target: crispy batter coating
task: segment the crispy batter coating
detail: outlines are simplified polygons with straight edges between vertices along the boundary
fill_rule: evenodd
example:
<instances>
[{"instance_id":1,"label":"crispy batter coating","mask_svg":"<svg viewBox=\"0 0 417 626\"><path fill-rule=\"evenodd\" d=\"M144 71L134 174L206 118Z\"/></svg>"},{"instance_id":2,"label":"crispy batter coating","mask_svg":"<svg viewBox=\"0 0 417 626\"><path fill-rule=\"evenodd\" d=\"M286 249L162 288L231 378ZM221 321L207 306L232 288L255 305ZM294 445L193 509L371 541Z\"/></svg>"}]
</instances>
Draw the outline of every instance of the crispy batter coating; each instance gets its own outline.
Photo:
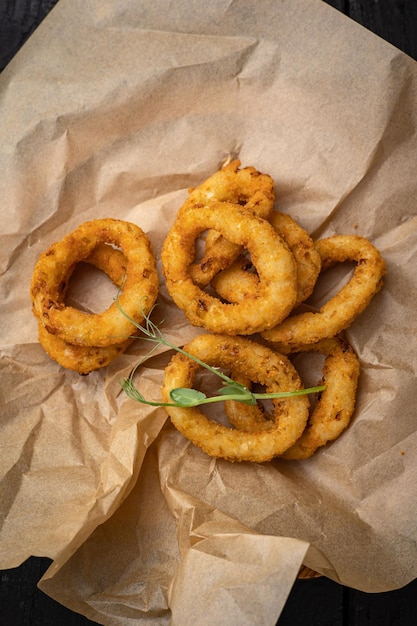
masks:
<instances>
[{"instance_id":1,"label":"crispy batter coating","mask_svg":"<svg viewBox=\"0 0 417 626\"><path fill-rule=\"evenodd\" d=\"M38 340L48 355L63 367L77 372L82 375L86 375L109 364L115 357L124 352L134 339L129 337L125 342L102 347L73 345L56 335L49 333L40 321L38 321ZM114 284L119 287L123 284L127 263L126 258L121 251L107 244L100 243L85 260L85 262L96 267L108 275ZM70 277L75 266L72 266L61 286L61 294L64 299Z\"/></svg>"},{"instance_id":2,"label":"crispy batter coating","mask_svg":"<svg viewBox=\"0 0 417 626\"><path fill-rule=\"evenodd\" d=\"M322 340L315 345L301 346L298 350L299 352L310 351L316 351L325 355L322 383L326 386L319 396L316 404L309 418L306 429L296 443L281 456L286 459L305 459L313 455L317 449L338 438L349 424L355 408L358 381L360 372L360 366L359 361L352 347L343 339L335 337Z\"/></svg>"},{"instance_id":3,"label":"crispy batter coating","mask_svg":"<svg viewBox=\"0 0 417 626\"><path fill-rule=\"evenodd\" d=\"M274 210L274 181L270 176L234 160L189 192L164 243L161 256L162 267L169 294L191 323L212 333L198 336L185 346L185 350L210 366L229 370L232 378L249 388L253 384L263 385L269 393L302 389L303 383L288 355L301 352L318 352L324 355L322 382L325 386L312 408L306 395L274 399L269 414L263 406L226 400L225 411L232 428L208 418L198 408L165 406L173 424L183 435L209 455L232 461L265 462L277 457L289 460L307 459L323 446L339 437L349 424L355 408L360 363L352 348L340 335L368 305L381 286L386 269L384 260L378 250L364 237L338 235L314 242L307 232L290 216ZM136 327L130 320L141 323L156 301L159 285L156 263L149 238L136 224L107 218L86 222L43 253L35 265L31 285L32 310L38 320L40 342L50 357L66 368L85 374L106 366L132 343ZM65 295L72 272L79 261L87 262L105 272L116 285L122 288L118 301L101 314L88 314L65 304ZM290 316L291 312L312 294L321 271L344 261L356 263L353 275L346 285L317 311ZM171 389L193 387L199 365L182 353L176 353L166 369L162 390L164 402L170 402ZM245 336L259 333L271 346L262 345ZM205 234L202 259L195 254Z\"/></svg>"},{"instance_id":4,"label":"crispy batter coating","mask_svg":"<svg viewBox=\"0 0 417 626\"><path fill-rule=\"evenodd\" d=\"M192 324L217 333L249 335L276 325L276 320L283 320L293 308L297 296L296 267L294 257L284 242L269 222L255 215L248 209L229 203L219 202L202 207L197 211L186 211L176 221L165 239L161 257L168 291L179 308L183 310L188 319ZM200 233L207 227L219 231L230 241L248 250L259 277L259 285L254 296L236 304L225 303L204 291L192 281L189 270L195 255L195 242Z\"/></svg>"},{"instance_id":5,"label":"crispy batter coating","mask_svg":"<svg viewBox=\"0 0 417 626\"><path fill-rule=\"evenodd\" d=\"M262 463L284 453L301 435L306 425L309 409L309 402L306 395L283 398L276 402L273 426L268 431L261 429L254 432L240 431L226 426L207 417L197 408L165 407L174 426L187 438L209 455L215 457L221 457L230 461L249 461ZM301 379L290 361L284 356L278 354L268 348L243 337L205 334L195 338L184 347L186 351L212 366L228 368L232 368L252 380L268 386L273 392L302 389ZM177 353L172 359L165 371L162 393L165 403L170 401L169 391L176 388L192 387L198 367L196 363L182 354Z\"/></svg>"},{"instance_id":6,"label":"crispy batter coating","mask_svg":"<svg viewBox=\"0 0 417 626\"><path fill-rule=\"evenodd\" d=\"M31 285L31 292L33 311L48 332L72 344L87 346L102 347L124 342L134 333L135 327L119 309L114 301L107 310L99 314L88 314L65 304L62 292L62 285L65 281L71 268L77 263L86 259L100 242L120 247L126 258L126 273L122 292L119 299L120 306L129 317L138 322L143 321L143 313L148 313L156 300L159 284L155 258L147 235L136 225L125 221L106 218L83 223L74 231L52 246L39 257L34 269Z\"/></svg>"},{"instance_id":7,"label":"crispy batter coating","mask_svg":"<svg viewBox=\"0 0 417 626\"><path fill-rule=\"evenodd\" d=\"M185 211L192 210L198 210L211 202L223 202L240 205L252 210L255 214L266 219L271 215L274 202L274 181L269 175L260 172L253 167L247 167L240 169L240 160L234 160L216 172L197 187L191 190L188 198L180 208L178 214L180 218ZM205 243L205 252L203 258L198 262L193 263L190 268L190 274L194 282L202 287L208 285L213 276L220 270L226 267L237 258L242 250L240 246L227 240L217 231L209 229Z\"/></svg>"},{"instance_id":8,"label":"crispy batter coating","mask_svg":"<svg viewBox=\"0 0 417 626\"><path fill-rule=\"evenodd\" d=\"M338 438L349 424L355 408L357 389L360 367L359 361L351 346L343 339L339 337L322 340L316 344L298 347L298 352L319 352L325 356L321 384L325 385L325 389L318 395L316 403L310 414L305 430L297 441L287 450L281 456L287 460L305 459L311 457L319 448ZM273 424L271 416L266 413L260 405L249 405L233 401L225 401L225 410L229 420L237 429L249 432L256 431L263 429L269 430ZM251 381L246 377L242 377L237 371L232 370L231 376L250 389Z\"/></svg>"},{"instance_id":9,"label":"crispy batter coating","mask_svg":"<svg viewBox=\"0 0 417 626\"><path fill-rule=\"evenodd\" d=\"M289 215L274 211L269 220L279 235L284 239L294 256L297 267L297 297L294 308L306 300L312 293L321 269L321 258L314 246L314 242L306 231ZM211 284L220 297L230 302L239 302L253 294L258 284L258 275L252 271L252 265L246 257L242 256L226 269L216 275L211 282Z\"/></svg>"},{"instance_id":10,"label":"crispy batter coating","mask_svg":"<svg viewBox=\"0 0 417 626\"><path fill-rule=\"evenodd\" d=\"M313 344L324 338L328 338L336 335L347 328L368 305L376 293L381 289L384 275L386 271L386 264L380 253L368 239L359 236L349 235L336 235L328 238L316 241L315 247L320 256L323 270L339 262L351 261L356 263L353 275L347 284L342 287L340 291L323 305L318 312L305 312L294 316L290 316L277 326L262 333L264 339L272 343L277 350L285 353L290 352L306 344Z\"/></svg>"},{"instance_id":11,"label":"crispy batter coating","mask_svg":"<svg viewBox=\"0 0 417 626\"><path fill-rule=\"evenodd\" d=\"M70 344L56 335L50 334L41 323L38 322L38 338L40 343L45 351L49 356L63 367L77 372L82 375L86 375L101 368L105 367L119 355L123 353L134 340L130 338L123 342L103 347L83 346Z\"/></svg>"}]
</instances>

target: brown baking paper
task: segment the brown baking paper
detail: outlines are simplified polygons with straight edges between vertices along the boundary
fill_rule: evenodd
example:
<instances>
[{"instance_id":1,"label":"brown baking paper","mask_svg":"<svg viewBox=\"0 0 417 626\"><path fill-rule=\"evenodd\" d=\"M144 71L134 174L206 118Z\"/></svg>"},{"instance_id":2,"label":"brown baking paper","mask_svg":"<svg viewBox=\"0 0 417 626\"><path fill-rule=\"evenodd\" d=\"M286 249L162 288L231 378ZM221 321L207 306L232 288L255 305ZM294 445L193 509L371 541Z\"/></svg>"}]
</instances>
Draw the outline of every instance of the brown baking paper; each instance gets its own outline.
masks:
<instances>
[{"instance_id":1,"label":"brown baking paper","mask_svg":"<svg viewBox=\"0 0 417 626\"><path fill-rule=\"evenodd\" d=\"M1 76L1 337L1 568L16 567L32 554L54 559L39 586L52 597L101 624L275 624L302 563L335 581L372 593L401 587L417 576L416 471L416 254L417 68L414 61L318 0L235 2L216 0L203 8L197 3L61 0ZM163 409L139 405L125 396L118 383L150 348L139 340L107 368L84 377L64 370L45 355L37 340L37 325L30 306L29 285L33 266L42 251L87 219L110 216L136 222L148 233L158 260L163 240L189 188L198 184L232 157L272 175L276 185L276 208L292 215L316 238L337 233L367 236L383 252L388 268L384 288L346 333L362 362L357 408L348 431L308 461L234 464L210 458L187 441L169 424ZM199 333L171 303L162 278L157 316L167 337L179 344ZM115 294L107 281L93 272L81 272L72 299L91 310L102 310ZM142 392L157 399L168 352L147 359L139 377ZM339 288L347 276L331 272L310 304L315 306Z\"/></svg>"}]
</instances>

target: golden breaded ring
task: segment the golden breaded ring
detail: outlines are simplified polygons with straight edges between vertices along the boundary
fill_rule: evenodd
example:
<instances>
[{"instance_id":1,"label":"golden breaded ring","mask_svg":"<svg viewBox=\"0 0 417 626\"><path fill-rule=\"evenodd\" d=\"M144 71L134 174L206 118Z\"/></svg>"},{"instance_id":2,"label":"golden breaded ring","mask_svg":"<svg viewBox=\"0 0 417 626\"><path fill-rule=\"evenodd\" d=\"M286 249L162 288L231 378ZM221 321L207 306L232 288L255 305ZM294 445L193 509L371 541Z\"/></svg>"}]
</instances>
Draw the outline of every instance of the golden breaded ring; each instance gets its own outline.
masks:
<instances>
[{"instance_id":1,"label":"golden breaded ring","mask_svg":"<svg viewBox=\"0 0 417 626\"><path fill-rule=\"evenodd\" d=\"M117 287L122 287L124 282L127 270L127 260L122 251L108 244L103 243L99 243L92 251L89 255L83 262L93 266L104 272Z\"/></svg>"},{"instance_id":2,"label":"golden breaded ring","mask_svg":"<svg viewBox=\"0 0 417 626\"><path fill-rule=\"evenodd\" d=\"M272 212L274 201L274 183L272 177L267 174L263 174L251 166L240 168L240 160L234 160L217 171L197 187L189 190L189 195L179 210L179 216L185 211L192 209L198 210L199 206L204 206L210 202L227 202L240 205L253 210L258 215L266 219Z\"/></svg>"},{"instance_id":3,"label":"golden breaded ring","mask_svg":"<svg viewBox=\"0 0 417 626\"><path fill-rule=\"evenodd\" d=\"M301 435L306 425L309 407L309 401L306 395L281 398L277 406L277 416L273 428L250 433L230 428L208 418L196 407L165 407L174 425L184 436L210 456L224 458L230 461L240 461L265 462L285 452ZM206 334L197 337L185 346L184 350L210 365L216 367L233 368L253 380L266 385L275 392L282 391L294 391L302 388L301 380L296 370L288 359L246 338ZM183 354L176 353L166 369L162 392L164 402L170 402L170 391L176 388L192 388L199 365Z\"/></svg>"},{"instance_id":4,"label":"golden breaded ring","mask_svg":"<svg viewBox=\"0 0 417 626\"><path fill-rule=\"evenodd\" d=\"M137 225L124 221L107 218L90 221L80 225L77 229L52 246L39 257L34 269L31 286L31 295L34 312L47 331L72 344L92 346L106 346L116 343L121 343L134 333L136 327L127 319L127 315L139 324L143 319L143 315L148 313L156 300L159 284L156 263L148 237ZM126 258L126 274L122 292L119 298L120 306L126 314L121 312L114 301L105 312L98 314L88 314L72 307L65 305L60 288L68 273L69 269L75 264L86 259L100 242L119 246Z\"/></svg>"},{"instance_id":5,"label":"golden breaded ring","mask_svg":"<svg viewBox=\"0 0 417 626\"><path fill-rule=\"evenodd\" d=\"M176 221L167 236L163 246L161 258L167 288L177 306L182 309L191 324L219 333L248 335L273 326L288 315L294 304L296 297L296 267L293 255L268 221L255 216L251 211L237 205L227 204L227 212L223 211L226 203L214 203L195 211L184 212ZM212 228L219 231L230 241L247 249L257 270L260 279L258 288L253 297L237 304L223 303L217 298L205 292L198 286L194 284L189 273L189 268L194 259L196 239L205 228Z\"/></svg>"},{"instance_id":6,"label":"golden breaded ring","mask_svg":"<svg viewBox=\"0 0 417 626\"><path fill-rule=\"evenodd\" d=\"M123 353L133 341L132 337L121 343L111 345L103 347L83 346L71 344L62 339L58 336L50 334L40 322L38 322L38 338L40 343L45 351L49 356L63 367L77 372L82 375L86 375L92 372L108 365L117 356Z\"/></svg>"},{"instance_id":7,"label":"golden breaded ring","mask_svg":"<svg viewBox=\"0 0 417 626\"><path fill-rule=\"evenodd\" d=\"M247 167L240 169L240 160L234 160L206 180L196 188L191 190L188 198L180 208L178 214L179 218L187 210L197 210L211 202L224 202L241 205L253 210L259 217L268 218L272 211L274 202L274 185L273 180L269 175L260 173L253 167ZM193 263L190 269L190 274L194 282L200 286L206 286L217 272L226 267L240 254L241 248L237 245L228 241L218 232L209 229L206 239L204 257L197 263Z\"/></svg>"},{"instance_id":8,"label":"golden breaded ring","mask_svg":"<svg viewBox=\"0 0 417 626\"><path fill-rule=\"evenodd\" d=\"M259 278L254 269L252 262L246 256L241 255L226 269L216 274L210 283L220 298L230 303L237 303L253 296L257 289L259 284Z\"/></svg>"},{"instance_id":9,"label":"golden breaded ring","mask_svg":"<svg viewBox=\"0 0 417 626\"><path fill-rule=\"evenodd\" d=\"M129 337L125 342L103 347L82 346L70 344L56 335L51 335L39 321L38 323L38 335L39 341L46 353L63 367L77 372L84 375L108 365L115 357L124 352L134 339ZM122 252L109 245L100 243L84 261L94 266L106 273L109 277L118 287L122 285L126 270L127 261ZM62 296L64 298L73 266L62 284Z\"/></svg>"},{"instance_id":10,"label":"golden breaded ring","mask_svg":"<svg viewBox=\"0 0 417 626\"><path fill-rule=\"evenodd\" d=\"M277 326L262 333L263 338L272 343L279 352L290 352L305 344L313 344L324 338L335 336L349 326L360 313L364 311L373 297L382 288L382 280L386 270L385 262L378 250L366 238L350 235L337 235L324 239L316 241L315 247L320 256L323 270L339 262L351 261L356 263L354 274L345 286L316 312L307 312L287 318Z\"/></svg>"},{"instance_id":11,"label":"golden breaded ring","mask_svg":"<svg viewBox=\"0 0 417 626\"><path fill-rule=\"evenodd\" d=\"M305 301L312 293L321 269L321 261L319 253L315 250L314 242L305 230L289 215L277 212L273 212L269 220L278 233L285 241L295 257L297 268L297 297L295 307ZM258 278L256 274L249 270L251 265L246 258L238 258L231 266L216 275L211 282L211 284L220 297L230 302L238 302L249 296L257 288Z\"/></svg>"},{"instance_id":12,"label":"golden breaded ring","mask_svg":"<svg viewBox=\"0 0 417 626\"><path fill-rule=\"evenodd\" d=\"M310 416L306 429L296 443L281 456L286 459L303 459L311 457L317 449L338 438L349 424L355 408L357 388L360 371L359 361L352 347L343 339L334 337L322 340L317 344L299 347L298 352L311 351L317 351L326 356L323 368L322 384L326 387L320 394L315 407Z\"/></svg>"},{"instance_id":13,"label":"golden breaded ring","mask_svg":"<svg viewBox=\"0 0 417 626\"><path fill-rule=\"evenodd\" d=\"M355 407L357 387L360 367L359 361L351 346L343 339L334 337L329 339L325 339L316 344L299 347L298 352L315 351L325 355L321 385L325 385L325 389L319 394L304 431L300 438L286 451L282 454L283 458L292 460L308 458L314 454L317 449L338 438L349 424ZM271 416L265 413L259 405L247 405L233 401L225 401L225 410L229 420L237 429L249 432L256 431L263 428L268 431L273 423ZM250 388L251 381L232 369L231 375L233 379Z\"/></svg>"}]
</instances>

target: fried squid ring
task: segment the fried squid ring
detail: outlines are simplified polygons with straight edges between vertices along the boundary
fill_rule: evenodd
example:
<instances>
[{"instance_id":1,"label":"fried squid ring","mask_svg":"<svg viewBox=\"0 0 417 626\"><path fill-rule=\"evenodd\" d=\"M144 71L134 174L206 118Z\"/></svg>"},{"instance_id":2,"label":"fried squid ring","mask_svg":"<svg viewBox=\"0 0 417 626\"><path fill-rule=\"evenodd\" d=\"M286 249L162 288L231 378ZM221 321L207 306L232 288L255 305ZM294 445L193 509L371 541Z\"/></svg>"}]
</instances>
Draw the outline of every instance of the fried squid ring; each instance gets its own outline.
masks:
<instances>
[{"instance_id":1,"label":"fried squid ring","mask_svg":"<svg viewBox=\"0 0 417 626\"><path fill-rule=\"evenodd\" d=\"M300 347L297 352L315 351L325 355L321 384L325 385L325 389L318 395L316 403L310 414L305 430L297 441L280 456L289 460L305 459L311 457L317 449L338 438L350 423L355 407L357 388L360 369L359 361L352 347L343 339L334 337L322 340L317 344ZM265 413L259 405L248 405L232 401L225 401L225 410L229 420L237 429L250 432L262 429L269 431L273 422L271 416ZM233 368L230 376L250 389L251 382L247 376L243 377Z\"/></svg>"},{"instance_id":2,"label":"fried squid ring","mask_svg":"<svg viewBox=\"0 0 417 626\"><path fill-rule=\"evenodd\" d=\"M227 203L227 212L223 211L225 203L214 203L195 211L185 212L174 224L168 234L163 246L161 258L168 291L178 307L183 310L191 324L219 333L248 335L276 325L275 320L283 320L292 309L296 298L296 269L294 257L269 222L254 215L250 210ZM189 273L189 268L195 257L195 242L200 233L207 228L212 228L219 231L229 240L247 249L259 276L259 285L253 297L236 304L225 303L194 284Z\"/></svg>"},{"instance_id":3,"label":"fried squid ring","mask_svg":"<svg viewBox=\"0 0 417 626\"><path fill-rule=\"evenodd\" d=\"M356 263L354 272L348 283L342 287L340 291L323 305L318 312L306 312L289 317L277 326L262 333L263 338L269 342L273 343L275 348L281 352L293 351L299 346L316 343L321 339L334 336L345 330L368 305L375 294L381 289L386 267L385 262L380 253L366 238L352 235L336 235L328 238L316 241L315 247L321 258L322 270L329 268L336 263L350 261Z\"/></svg>"},{"instance_id":4,"label":"fried squid ring","mask_svg":"<svg viewBox=\"0 0 417 626\"><path fill-rule=\"evenodd\" d=\"M184 436L210 456L223 458L229 461L249 461L261 463L283 453L301 436L307 422L309 401L306 395L282 398L276 402L276 417L273 427L267 431L247 432L236 430L208 418L196 407L165 407L174 425ZM255 343L247 338L205 334L198 336L184 347L186 351L210 365L241 371L251 379L267 386L276 392L297 390L302 388L301 378L289 360L266 347ZM170 402L170 391L176 388L192 388L199 365L184 355L177 352L166 369L162 393L165 402Z\"/></svg>"},{"instance_id":5,"label":"fried squid ring","mask_svg":"<svg viewBox=\"0 0 417 626\"><path fill-rule=\"evenodd\" d=\"M34 312L49 333L58 335L62 339L72 344L92 346L105 346L124 342L135 330L135 326L128 320L127 316L140 323L152 307L157 297L159 284L156 263L148 236L136 225L125 221L108 218L86 222L42 254L35 266L31 286L32 303ZM68 273L69 269L75 264L86 259L99 243L107 243L120 247L126 258L126 274L122 292L119 298L119 304L125 316L114 301L105 312L98 314L89 314L65 305L60 288Z\"/></svg>"},{"instance_id":6,"label":"fried squid ring","mask_svg":"<svg viewBox=\"0 0 417 626\"><path fill-rule=\"evenodd\" d=\"M39 321L38 326L38 338L40 343L48 356L65 368L75 371L83 375L87 375L94 371L107 366L119 355L123 353L133 341L132 337L121 343L111 345L103 347L83 346L70 344L56 335L51 335Z\"/></svg>"},{"instance_id":7,"label":"fried squid ring","mask_svg":"<svg viewBox=\"0 0 417 626\"><path fill-rule=\"evenodd\" d=\"M321 269L321 260L313 241L305 229L300 226L291 216L278 212L273 212L269 220L279 235L284 239L294 256L297 267L297 297L294 308L305 301L312 293ZM238 302L248 297L256 290L258 282L258 276L251 271L252 267L250 262L242 256L229 267L216 275L211 282L211 284L220 297L230 302Z\"/></svg>"},{"instance_id":8,"label":"fried squid ring","mask_svg":"<svg viewBox=\"0 0 417 626\"><path fill-rule=\"evenodd\" d=\"M263 218L268 218L272 211L274 202L274 185L273 180L269 175L260 173L253 167L247 167L240 169L240 160L234 160L215 173L195 189L191 190L188 198L179 210L179 218L186 210L197 210L211 202L224 202L244 206ZM204 256L199 262L193 263L190 269L190 274L194 282L200 286L206 286L217 272L227 267L236 259L241 251L240 247L224 238L219 232L210 229L206 236Z\"/></svg>"},{"instance_id":9,"label":"fried squid ring","mask_svg":"<svg viewBox=\"0 0 417 626\"><path fill-rule=\"evenodd\" d=\"M38 339L46 353L63 367L77 372L82 375L86 375L109 364L114 358L125 351L134 339L130 338L124 342L104 347L98 347L74 345L67 342L59 337L48 332L41 322L38 322ZM122 252L106 244L99 244L83 262L95 266L106 274L116 286L120 287L123 282L126 270L127 261ZM73 265L61 286L60 293L64 297L68 286L68 282L74 266Z\"/></svg>"}]
</instances>

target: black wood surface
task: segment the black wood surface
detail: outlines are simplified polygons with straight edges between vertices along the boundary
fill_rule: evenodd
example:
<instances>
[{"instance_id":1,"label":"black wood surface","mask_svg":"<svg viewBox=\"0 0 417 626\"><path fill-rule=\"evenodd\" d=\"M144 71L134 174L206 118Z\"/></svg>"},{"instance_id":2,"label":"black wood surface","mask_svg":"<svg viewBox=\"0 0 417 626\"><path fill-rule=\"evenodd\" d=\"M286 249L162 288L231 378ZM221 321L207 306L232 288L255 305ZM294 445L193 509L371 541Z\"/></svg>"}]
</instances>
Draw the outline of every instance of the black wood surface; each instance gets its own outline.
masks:
<instances>
[{"instance_id":1,"label":"black wood surface","mask_svg":"<svg viewBox=\"0 0 417 626\"><path fill-rule=\"evenodd\" d=\"M366 594L337 584L323 577L297 581L277 625L280 626L415 626L417 622L417 580L402 589L386 593ZM32 557L19 567L0 572L0 626L87 626L94 623L85 618L64 608L37 589L36 584L51 563L48 559ZM339 10L417 60L417 0L325 0L329 4ZM0 72L57 2L56 0L0 0Z\"/></svg>"}]
</instances>

